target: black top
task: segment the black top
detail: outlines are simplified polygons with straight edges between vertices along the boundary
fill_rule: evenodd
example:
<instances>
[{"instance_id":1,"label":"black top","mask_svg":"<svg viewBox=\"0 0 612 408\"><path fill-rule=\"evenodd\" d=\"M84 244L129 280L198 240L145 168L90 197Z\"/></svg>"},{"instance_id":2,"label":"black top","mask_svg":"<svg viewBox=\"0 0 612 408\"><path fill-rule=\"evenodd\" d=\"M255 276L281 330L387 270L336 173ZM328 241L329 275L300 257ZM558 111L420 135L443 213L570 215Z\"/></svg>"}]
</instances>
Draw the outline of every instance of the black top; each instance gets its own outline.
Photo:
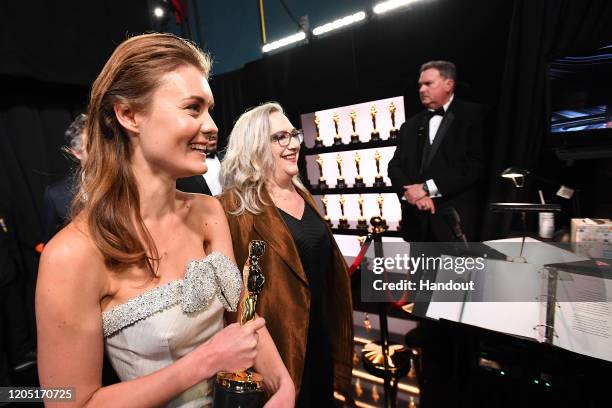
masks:
<instances>
[{"instance_id":1,"label":"black top","mask_svg":"<svg viewBox=\"0 0 612 408\"><path fill-rule=\"evenodd\" d=\"M281 215L289 229L297 248L303 268L309 283L311 300L306 353L300 394L297 399L296 407L333 407L333 363L331 353L331 349L324 305L324 295L326 287L325 276L332 254L331 240L326 226L311 207L305 203L304 213L301 220L294 217L279 209Z\"/></svg>"}]
</instances>

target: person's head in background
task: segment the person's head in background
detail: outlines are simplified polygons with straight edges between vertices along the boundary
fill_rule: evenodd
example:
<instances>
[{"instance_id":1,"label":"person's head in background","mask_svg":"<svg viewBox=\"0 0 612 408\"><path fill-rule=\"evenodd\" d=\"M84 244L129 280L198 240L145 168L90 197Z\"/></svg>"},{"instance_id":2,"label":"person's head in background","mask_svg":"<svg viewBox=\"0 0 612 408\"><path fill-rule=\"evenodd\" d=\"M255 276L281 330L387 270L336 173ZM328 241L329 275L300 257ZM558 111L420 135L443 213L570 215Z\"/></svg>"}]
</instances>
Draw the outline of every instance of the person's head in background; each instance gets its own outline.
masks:
<instances>
[{"instance_id":1,"label":"person's head in background","mask_svg":"<svg viewBox=\"0 0 612 408\"><path fill-rule=\"evenodd\" d=\"M207 170L204 153L209 135L216 134L217 129L209 113L214 101L208 81L211 64L210 57L192 43L171 34L153 33L135 36L126 40L116 48L93 84L87 114L87 159L81 169L80 188L72 207L73 219L82 212L96 245L111 268L120 268L142 263L155 276L155 263L159 258L155 244L149 234L141 213L142 205L162 205L175 201L175 178L202 174Z\"/></svg>"},{"instance_id":2,"label":"person's head in background","mask_svg":"<svg viewBox=\"0 0 612 408\"><path fill-rule=\"evenodd\" d=\"M426 108L435 110L443 106L447 103L454 92L456 80L456 70L455 65L451 62L441 61L430 61L422 65L420 69L419 86L419 95L421 102Z\"/></svg>"},{"instance_id":3,"label":"person's head in background","mask_svg":"<svg viewBox=\"0 0 612 408\"><path fill-rule=\"evenodd\" d=\"M79 114L73 121L64 133L66 145L61 149L66 153L80 162L83 163L87 156L87 153L85 148L87 135L86 134L86 126L87 116L84 114Z\"/></svg>"},{"instance_id":4,"label":"person's head in background","mask_svg":"<svg viewBox=\"0 0 612 408\"><path fill-rule=\"evenodd\" d=\"M218 135L219 134L215 133L214 134L210 134L208 137L206 151L207 156L214 156L217 154L218 144Z\"/></svg>"},{"instance_id":5,"label":"person's head in background","mask_svg":"<svg viewBox=\"0 0 612 408\"><path fill-rule=\"evenodd\" d=\"M269 102L249 110L240 116L230 134L228 144L221 171L221 182L224 191L233 188L240 202L236 214L246 211L255 214L260 213L264 205L271 205L262 198L262 190L271 183L280 184L291 183L297 188L303 191L307 191L300 180L298 172L297 162L302 139L301 131L297 131L285 115L281 106L277 103Z\"/></svg>"}]
</instances>

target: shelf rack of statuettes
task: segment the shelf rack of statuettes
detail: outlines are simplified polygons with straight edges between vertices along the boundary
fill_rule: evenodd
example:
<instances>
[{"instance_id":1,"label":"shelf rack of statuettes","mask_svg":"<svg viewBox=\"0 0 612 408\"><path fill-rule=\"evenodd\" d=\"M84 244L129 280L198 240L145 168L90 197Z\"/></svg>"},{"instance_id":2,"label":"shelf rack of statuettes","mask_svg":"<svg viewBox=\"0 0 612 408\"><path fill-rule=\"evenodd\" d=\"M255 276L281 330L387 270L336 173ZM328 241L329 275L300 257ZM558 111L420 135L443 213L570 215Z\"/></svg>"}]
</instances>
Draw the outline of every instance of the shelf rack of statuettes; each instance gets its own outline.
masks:
<instances>
[{"instance_id":1,"label":"shelf rack of statuettes","mask_svg":"<svg viewBox=\"0 0 612 408\"><path fill-rule=\"evenodd\" d=\"M340 195L340 202L342 210L342 215L337 225L334 225L327 215L327 203L322 200L325 214L324 218L334 234L363 236L367 235L370 225L369 220L362 210L357 225L351 226L344 214L343 206L344 195L376 194L382 199L381 193L394 193L394 189L389 185L385 184L379 170L374 185L368 186L361 180L353 180L352 184L341 187L325 187L325 177L319 173L319 184L308 186L311 194L320 196L335 195ZM340 143L329 146L318 146L304 149L304 155L306 156L349 151L396 146L397 132L393 132L388 139L371 140L366 142L353 142L346 144ZM401 231L387 228L382 235L390 237L401 237ZM379 214L372 214L369 216L380 216L384 219L382 212L382 202L381 209Z\"/></svg>"}]
</instances>

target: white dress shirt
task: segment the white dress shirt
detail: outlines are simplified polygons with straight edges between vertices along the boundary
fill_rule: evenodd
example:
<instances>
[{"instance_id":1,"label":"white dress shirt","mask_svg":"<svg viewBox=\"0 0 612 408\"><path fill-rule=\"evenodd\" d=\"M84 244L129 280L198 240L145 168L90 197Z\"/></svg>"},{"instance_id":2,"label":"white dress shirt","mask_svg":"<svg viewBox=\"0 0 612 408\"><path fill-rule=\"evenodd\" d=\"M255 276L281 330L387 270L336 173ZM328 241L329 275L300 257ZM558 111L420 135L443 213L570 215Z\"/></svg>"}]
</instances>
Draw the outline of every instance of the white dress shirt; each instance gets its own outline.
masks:
<instances>
[{"instance_id":1,"label":"white dress shirt","mask_svg":"<svg viewBox=\"0 0 612 408\"><path fill-rule=\"evenodd\" d=\"M206 157L206 163L208 168L207 172L203 174L203 176L213 196L219 195L222 191L219 176L221 164L217 155L213 158Z\"/></svg>"}]
</instances>

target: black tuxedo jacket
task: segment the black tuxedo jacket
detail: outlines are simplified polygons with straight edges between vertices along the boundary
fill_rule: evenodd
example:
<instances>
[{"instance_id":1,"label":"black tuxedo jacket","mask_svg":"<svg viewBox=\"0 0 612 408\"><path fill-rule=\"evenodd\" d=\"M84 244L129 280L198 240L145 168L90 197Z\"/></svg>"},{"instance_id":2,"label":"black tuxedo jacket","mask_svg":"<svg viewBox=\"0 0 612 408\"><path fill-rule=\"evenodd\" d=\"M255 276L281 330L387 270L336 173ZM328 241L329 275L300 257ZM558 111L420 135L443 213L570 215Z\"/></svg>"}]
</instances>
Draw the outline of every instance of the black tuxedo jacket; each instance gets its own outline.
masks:
<instances>
[{"instance_id":1,"label":"black tuxedo jacket","mask_svg":"<svg viewBox=\"0 0 612 408\"><path fill-rule=\"evenodd\" d=\"M46 187L43 198L44 218L44 242L47 243L58 231L64 227L68 218L71 202L74 196L74 180L73 176L68 176L53 184Z\"/></svg>"},{"instance_id":2,"label":"black tuxedo jacket","mask_svg":"<svg viewBox=\"0 0 612 408\"><path fill-rule=\"evenodd\" d=\"M392 159L388 165L388 175L396 192L399 196L402 208L402 219L401 226L404 239L412 242L437 241L451 241L455 240L450 227L445 221L441 213L444 207L454 207L459 214L463 230L469 239L473 240L477 225L480 200L478 200L479 187L478 183L484 172L483 128L484 120L483 110L480 105L464 102L455 98L449 107L439 127L427 159L423 160L423 151L425 143L429 143L427 111L422 111L408 120L401 126L396 150ZM422 211L402 200L405 185L422 183L429 179L433 179L442 197L433 199L436 207L436 214Z\"/></svg>"},{"instance_id":3,"label":"black tuxedo jacket","mask_svg":"<svg viewBox=\"0 0 612 408\"><path fill-rule=\"evenodd\" d=\"M181 191L191 193L199 193L208 195L212 195L211 191L202 175L196 175L190 177L178 179L176 183L176 188Z\"/></svg>"}]
</instances>

